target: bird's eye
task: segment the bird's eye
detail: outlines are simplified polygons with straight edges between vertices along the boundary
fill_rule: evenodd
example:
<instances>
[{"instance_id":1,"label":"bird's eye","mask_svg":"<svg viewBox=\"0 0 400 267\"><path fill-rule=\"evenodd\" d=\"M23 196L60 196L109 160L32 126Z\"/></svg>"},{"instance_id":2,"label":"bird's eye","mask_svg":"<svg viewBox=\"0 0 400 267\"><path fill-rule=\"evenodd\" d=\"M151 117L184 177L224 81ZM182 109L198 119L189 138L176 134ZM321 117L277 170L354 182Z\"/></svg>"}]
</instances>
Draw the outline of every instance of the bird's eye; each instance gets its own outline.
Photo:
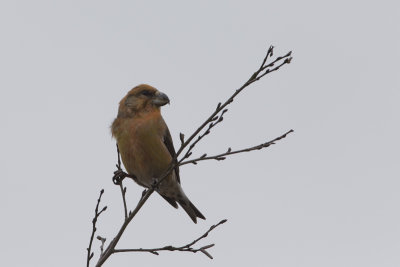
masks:
<instances>
[{"instance_id":1,"label":"bird's eye","mask_svg":"<svg viewBox=\"0 0 400 267\"><path fill-rule=\"evenodd\" d=\"M153 96L153 93L151 91L145 90L141 92L142 95L147 96Z\"/></svg>"}]
</instances>

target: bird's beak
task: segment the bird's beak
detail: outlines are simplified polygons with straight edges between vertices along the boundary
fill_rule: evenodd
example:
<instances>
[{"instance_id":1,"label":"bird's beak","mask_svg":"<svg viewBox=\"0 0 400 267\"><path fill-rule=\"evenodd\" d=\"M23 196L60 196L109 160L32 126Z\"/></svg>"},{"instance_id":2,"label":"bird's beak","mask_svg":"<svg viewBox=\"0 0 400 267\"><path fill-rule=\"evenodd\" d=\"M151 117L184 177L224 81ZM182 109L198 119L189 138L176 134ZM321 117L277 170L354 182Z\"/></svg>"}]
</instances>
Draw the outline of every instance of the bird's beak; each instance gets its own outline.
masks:
<instances>
[{"instance_id":1,"label":"bird's beak","mask_svg":"<svg viewBox=\"0 0 400 267\"><path fill-rule=\"evenodd\" d=\"M168 103L170 103L170 101L167 95L161 92L157 92L154 97L153 100L153 104L155 104L157 106L162 106Z\"/></svg>"}]
</instances>

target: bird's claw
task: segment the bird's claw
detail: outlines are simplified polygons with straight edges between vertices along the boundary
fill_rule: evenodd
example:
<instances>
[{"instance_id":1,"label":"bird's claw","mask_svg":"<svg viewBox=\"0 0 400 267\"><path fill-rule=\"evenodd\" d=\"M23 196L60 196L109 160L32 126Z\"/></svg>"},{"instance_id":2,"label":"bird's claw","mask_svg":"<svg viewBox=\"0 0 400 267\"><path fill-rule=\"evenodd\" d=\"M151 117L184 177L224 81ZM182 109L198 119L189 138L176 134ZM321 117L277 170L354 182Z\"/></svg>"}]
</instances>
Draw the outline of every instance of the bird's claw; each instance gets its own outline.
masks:
<instances>
[{"instance_id":1,"label":"bird's claw","mask_svg":"<svg viewBox=\"0 0 400 267\"><path fill-rule=\"evenodd\" d=\"M112 179L114 184L116 185L120 185L123 180L127 177L128 177L128 174L123 171L120 169L119 169L114 172L114 175Z\"/></svg>"},{"instance_id":2,"label":"bird's claw","mask_svg":"<svg viewBox=\"0 0 400 267\"><path fill-rule=\"evenodd\" d=\"M152 188L156 191L158 191L159 187L158 189L158 179L154 178L152 184L151 183L151 188Z\"/></svg>"}]
</instances>

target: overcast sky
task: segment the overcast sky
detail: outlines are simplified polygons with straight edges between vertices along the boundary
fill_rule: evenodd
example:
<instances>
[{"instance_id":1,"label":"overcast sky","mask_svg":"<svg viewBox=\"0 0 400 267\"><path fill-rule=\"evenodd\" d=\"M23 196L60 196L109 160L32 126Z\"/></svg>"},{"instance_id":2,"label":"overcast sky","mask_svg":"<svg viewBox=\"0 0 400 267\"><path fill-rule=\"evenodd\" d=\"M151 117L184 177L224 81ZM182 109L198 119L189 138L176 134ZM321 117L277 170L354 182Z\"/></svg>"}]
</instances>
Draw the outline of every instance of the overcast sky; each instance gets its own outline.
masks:
<instances>
[{"instance_id":1,"label":"overcast sky","mask_svg":"<svg viewBox=\"0 0 400 267\"><path fill-rule=\"evenodd\" d=\"M194 224L182 209L175 210L158 195L153 195L131 224L121 240L119 248L157 247L168 245L182 245L201 235L208 227L227 217L228 223L215 230L202 244L216 243L210 250L214 261L201 254L164 252L157 256L149 254L121 254L112 256L104 266L270 266L278 267L400 266L400 197L399 142L400 86L399 69L400 51L400 6L397 1L145 1L4 1L0 2L0 117L1 123L0 238L0 266L84 266L95 205L100 189L105 188L103 203L109 207L98 223L98 234L111 240L122 223L123 213L120 191L111 181L116 161L115 141L111 137L109 126L116 115L118 102L133 86L142 83L151 84L169 96L172 103L161 110L177 147L181 131L188 136L212 111L218 102L225 100L256 70L270 45L275 45L275 56L293 50L293 62L246 89L230 107L223 123L195 149L195 154L212 153L251 146L270 140L293 128L295 132L272 147L264 150L234 156L223 162L205 162L181 168L181 181L186 193L208 220ZM128 199L131 209L139 199L142 188L128 180ZM95 261L99 254L99 241L94 240Z\"/></svg>"}]
</instances>

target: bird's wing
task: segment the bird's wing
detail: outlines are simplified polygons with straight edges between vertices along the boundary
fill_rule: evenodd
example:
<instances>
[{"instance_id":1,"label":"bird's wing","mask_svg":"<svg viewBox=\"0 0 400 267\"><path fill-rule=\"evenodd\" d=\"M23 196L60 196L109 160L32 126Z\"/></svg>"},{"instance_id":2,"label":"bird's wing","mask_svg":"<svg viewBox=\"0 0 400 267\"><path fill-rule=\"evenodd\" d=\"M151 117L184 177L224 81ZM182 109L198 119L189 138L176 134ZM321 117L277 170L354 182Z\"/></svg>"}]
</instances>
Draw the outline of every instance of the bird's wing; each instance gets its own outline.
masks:
<instances>
[{"instance_id":1,"label":"bird's wing","mask_svg":"<svg viewBox=\"0 0 400 267\"><path fill-rule=\"evenodd\" d=\"M172 138L168 128L167 126L164 136L164 143L168 150L172 158L173 158L177 155L176 154L173 144ZM174 170L175 170L175 173L178 183L180 183L179 168L179 166L176 166ZM176 160L175 162L177 162Z\"/></svg>"}]
</instances>

